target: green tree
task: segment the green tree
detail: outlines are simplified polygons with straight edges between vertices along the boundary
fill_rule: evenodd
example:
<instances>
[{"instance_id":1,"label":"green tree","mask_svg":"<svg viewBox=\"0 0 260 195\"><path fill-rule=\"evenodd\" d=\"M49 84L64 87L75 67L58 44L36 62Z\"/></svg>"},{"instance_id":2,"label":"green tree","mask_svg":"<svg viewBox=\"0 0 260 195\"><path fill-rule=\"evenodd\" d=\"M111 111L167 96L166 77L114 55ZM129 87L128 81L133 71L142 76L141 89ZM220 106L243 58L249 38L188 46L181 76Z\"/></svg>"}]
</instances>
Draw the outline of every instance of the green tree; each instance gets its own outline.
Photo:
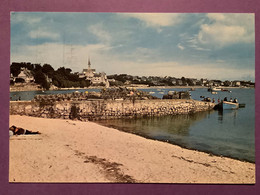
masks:
<instances>
[{"instance_id":1,"label":"green tree","mask_svg":"<svg viewBox=\"0 0 260 195\"><path fill-rule=\"evenodd\" d=\"M39 64L34 64L34 72L37 72L42 71L42 66Z\"/></svg>"},{"instance_id":2,"label":"green tree","mask_svg":"<svg viewBox=\"0 0 260 195\"><path fill-rule=\"evenodd\" d=\"M48 74L48 77L52 78L53 76L54 70L52 66L48 64L44 64L42 68L42 72L46 74L47 76Z\"/></svg>"},{"instance_id":3,"label":"green tree","mask_svg":"<svg viewBox=\"0 0 260 195\"><path fill-rule=\"evenodd\" d=\"M34 79L35 77L35 83L40 84L42 87L43 88L47 90L50 88L50 84L47 82L46 77L42 71L37 71L35 74Z\"/></svg>"},{"instance_id":4,"label":"green tree","mask_svg":"<svg viewBox=\"0 0 260 195\"><path fill-rule=\"evenodd\" d=\"M21 68L20 63L12 63L10 67L10 73L15 77L16 77L20 74L21 70Z\"/></svg>"}]
</instances>

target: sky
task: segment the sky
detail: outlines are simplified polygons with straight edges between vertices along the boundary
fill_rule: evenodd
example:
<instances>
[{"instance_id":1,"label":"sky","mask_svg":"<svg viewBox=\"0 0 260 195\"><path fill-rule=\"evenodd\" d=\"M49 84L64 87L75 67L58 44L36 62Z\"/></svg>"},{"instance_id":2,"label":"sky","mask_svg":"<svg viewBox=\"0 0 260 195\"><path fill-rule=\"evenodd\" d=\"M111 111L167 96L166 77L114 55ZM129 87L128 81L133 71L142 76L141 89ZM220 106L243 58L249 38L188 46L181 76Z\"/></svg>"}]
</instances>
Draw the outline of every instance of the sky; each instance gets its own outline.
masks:
<instances>
[{"instance_id":1,"label":"sky","mask_svg":"<svg viewBox=\"0 0 260 195\"><path fill-rule=\"evenodd\" d=\"M203 78L225 80L250 80L255 81L255 27L254 14L248 13L178 13L106 13L40 12L11 12L11 62L27 62L45 64L51 64L55 69L62 67L71 68L73 72L82 72L83 68L87 68L89 58L93 67L98 72L104 72L108 75L115 74L128 74L138 76L170 76L178 78L184 77L189 78Z\"/></svg>"}]
</instances>

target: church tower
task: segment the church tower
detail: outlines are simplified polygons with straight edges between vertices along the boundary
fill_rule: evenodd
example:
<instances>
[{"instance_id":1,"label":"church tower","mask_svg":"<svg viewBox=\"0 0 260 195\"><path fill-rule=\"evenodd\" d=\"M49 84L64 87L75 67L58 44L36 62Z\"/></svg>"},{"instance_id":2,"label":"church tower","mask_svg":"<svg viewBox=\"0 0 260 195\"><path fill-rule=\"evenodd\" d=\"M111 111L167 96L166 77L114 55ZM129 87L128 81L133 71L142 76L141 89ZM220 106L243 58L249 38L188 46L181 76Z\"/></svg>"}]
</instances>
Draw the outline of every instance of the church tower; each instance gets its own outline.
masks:
<instances>
[{"instance_id":1,"label":"church tower","mask_svg":"<svg viewBox=\"0 0 260 195\"><path fill-rule=\"evenodd\" d=\"M92 70L91 69L90 57L88 60L88 70Z\"/></svg>"}]
</instances>

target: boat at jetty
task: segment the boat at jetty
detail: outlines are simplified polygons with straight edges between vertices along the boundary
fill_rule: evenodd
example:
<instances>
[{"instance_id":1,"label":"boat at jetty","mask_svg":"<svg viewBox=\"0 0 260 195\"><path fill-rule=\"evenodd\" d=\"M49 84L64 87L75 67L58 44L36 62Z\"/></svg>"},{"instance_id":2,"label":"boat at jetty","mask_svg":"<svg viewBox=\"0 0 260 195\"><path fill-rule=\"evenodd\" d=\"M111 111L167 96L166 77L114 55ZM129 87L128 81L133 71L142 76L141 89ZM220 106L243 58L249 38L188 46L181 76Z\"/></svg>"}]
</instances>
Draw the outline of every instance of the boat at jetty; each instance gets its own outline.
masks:
<instances>
[{"instance_id":1,"label":"boat at jetty","mask_svg":"<svg viewBox=\"0 0 260 195\"><path fill-rule=\"evenodd\" d=\"M239 103L227 102L229 101L224 101L223 100L222 105L223 110L232 109L238 109L239 107Z\"/></svg>"},{"instance_id":2,"label":"boat at jetty","mask_svg":"<svg viewBox=\"0 0 260 195\"><path fill-rule=\"evenodd\" d=\"M239 107L239 103L236 103L227 101L223 101L221 102L215 106L215 109L224 110L229 110L238 109Z\"/></svg>"}]
</instances>

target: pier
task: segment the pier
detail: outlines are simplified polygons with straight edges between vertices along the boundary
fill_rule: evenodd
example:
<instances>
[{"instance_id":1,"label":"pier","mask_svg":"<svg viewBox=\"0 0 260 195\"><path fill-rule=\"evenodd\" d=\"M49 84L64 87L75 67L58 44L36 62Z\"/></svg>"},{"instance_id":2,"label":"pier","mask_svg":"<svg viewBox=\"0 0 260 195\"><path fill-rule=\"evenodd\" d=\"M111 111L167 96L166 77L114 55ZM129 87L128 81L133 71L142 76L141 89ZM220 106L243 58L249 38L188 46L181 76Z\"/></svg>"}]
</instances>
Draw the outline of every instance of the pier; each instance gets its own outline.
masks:
<instances>
[{"instance_id":1,"label":"pier","mask_svg":"<svg viewBox=\"0 0 260 195\"><path fill-rule=\"evenodd\" d=\"M166 115L187 114L196 112L209 110L214 108L215 104L210 102L205 102L193 100L174 99L170 99L136 100L135 101L129 100L105 100L102 99L98 100L93 100L71 101L64 101L48 102L44 104L40 102L28 101L10 101L10 114L33 116L37 117L48 118L76 119L84 120L112 119L117 118L128 118L148 116L161 116Z\"/></svg>"}]
</instances>

